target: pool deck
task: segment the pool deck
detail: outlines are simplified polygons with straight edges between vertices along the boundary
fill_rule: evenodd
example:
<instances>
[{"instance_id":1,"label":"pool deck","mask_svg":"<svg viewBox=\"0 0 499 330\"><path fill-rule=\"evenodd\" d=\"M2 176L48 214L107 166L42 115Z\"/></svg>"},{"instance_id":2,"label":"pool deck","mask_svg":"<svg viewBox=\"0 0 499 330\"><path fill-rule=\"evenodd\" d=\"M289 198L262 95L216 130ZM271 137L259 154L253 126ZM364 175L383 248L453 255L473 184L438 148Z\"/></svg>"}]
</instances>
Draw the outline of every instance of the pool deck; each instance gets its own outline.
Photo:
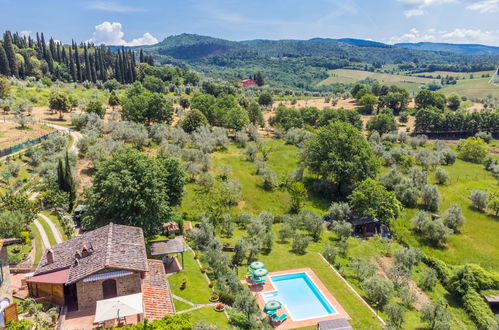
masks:
<instances>
[{"instance_id":1,"label":"pool deck","mask_svg":"<svg viewBox=\"0 0 499 330\"><path fill-rule=\"evenodd\" d=\"M269 278L271 276L298 273L306 273L312 280L331 304L337 313L329 316L298 321L294 321L285 306L279 310L278 315L287 314L288 318L282 323L272 322L273 327L278 330L293 329L311 326L316 326L319 321L334 319L344 318L351 321L350 317L317 276L311 268L302 268L297 269L273 272L264 277L267 281L264 285L254 285L252 281L247 278L244 282L247 284L250 290L255 297L260 309L263 310L265 304L262 293L273 291L276 291ZM265 315L263 311L261 315Z\"/></svg>"}]
</instances>

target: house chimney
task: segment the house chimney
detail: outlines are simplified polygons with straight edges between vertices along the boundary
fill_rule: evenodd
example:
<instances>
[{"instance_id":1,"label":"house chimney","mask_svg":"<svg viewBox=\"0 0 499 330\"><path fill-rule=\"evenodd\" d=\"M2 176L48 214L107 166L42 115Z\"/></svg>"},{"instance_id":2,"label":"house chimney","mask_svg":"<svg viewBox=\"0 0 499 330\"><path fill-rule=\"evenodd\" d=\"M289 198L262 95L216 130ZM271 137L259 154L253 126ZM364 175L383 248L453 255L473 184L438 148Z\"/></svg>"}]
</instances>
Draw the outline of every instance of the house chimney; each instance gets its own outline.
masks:
<instances>
[{"instance_id":1,"label":"house chimney","mask_svg":"<svg viewBox=\"0 0 499 330\"><path fill-rule=\"evenodd\" d=\"M87 257L90 254L88 249L86 245L84 245L82 249L81 256L83 258Z\"/></svg>"},{"instance_id":2,"label":"house chimney","mask_svg":"<svg viewBox=\"0 0 499 330\"><path fill-rule=\"evenodd\" d=\"M54 258L53 251L52 249L48 249L46 254L47 264L52 264L54 262Z\"/></svg>"}]
</instances>

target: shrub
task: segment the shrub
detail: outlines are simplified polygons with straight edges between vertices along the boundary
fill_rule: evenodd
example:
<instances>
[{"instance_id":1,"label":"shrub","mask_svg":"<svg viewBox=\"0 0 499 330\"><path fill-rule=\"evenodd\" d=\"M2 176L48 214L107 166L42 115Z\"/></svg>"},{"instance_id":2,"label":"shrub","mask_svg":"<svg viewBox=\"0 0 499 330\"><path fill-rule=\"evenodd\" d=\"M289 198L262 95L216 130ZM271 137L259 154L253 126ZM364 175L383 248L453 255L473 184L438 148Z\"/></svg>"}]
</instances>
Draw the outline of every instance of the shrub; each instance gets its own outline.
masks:
<instances>
[{"instance_id":1,"label":"shrub","mask_svg":"<svg viewBox=\"0 0 499 330\"><path fill-rule=\"evenodd\" d=\"M486 192L478 190L473 190L470 195L470 199L473 206L478 209L480 210L484 210L487 205L489 197L489 196Z\"/></svg>"},{"instance_id":2,"label":"shrub","mask_svg":"<svg viewBox=\"0 0 499 330\"><path fill-rule=\"evenodd\" d=\"M474 290L469 290L462 298L464 307L472 318L479 329L497 329L498 324L495 319L494 315L489 307L480 294L479 294Z\"/></svg>"},{"instance_id":3,"label":"shrub","mask_svg":"<svg viewBox=\"0 0 499 330\"><path fill-rule=\"evenodd\" d=\"M477 138L482 139L485 143L489 143L492 139L493 138L491 133L482 131L475 134L476 139Z\"/></svg>"},{"instance_id":4,"label":"shrub","mask_svg":"<svg viewBox=\"0 0 499 330\"><path fill-rule=\"evenodd\" d=\"M434 269L429 267L424 274L421 280L420 286L424 289L427 290L432 291L437 283L438 278L437 277L437 273Z\"/></svg>"},{"instance_id":5,"label":"shrub","mask_svg":"<svg viewBox=\"0 0 499 330\"><path fill-rule=\"evenodd\" d=\"M421 319L429 324L430 329L435 330L442 330L451 329L451 325L452 315L449 310L449 307L447 303L444 298L440 298L436 303L430 303L423 307Z\"/></svg>"},{"instance_id":6,"label":"shrub","mask_svg":"<svg viewBox=\"0 0 499 330\"><path fill-rule=\"evenodd\" d=\"M476 163L482 163L485 159L488 153L487 148L487 144L480 138L470 137L465 140L460 140L457 148L459 157L464 160Z\"/></svg>"},{"instance_id":7,"label":"shrub","mask_svg":"<svg viewBox=\"0 0 499 330\"><path fill-rule=\"evenodd\" d=\"M441 168L437 168L436 172L435 173L435 179L437 180L438 184L442 184L441 185L445 184L449 181L450 177L449 173L445 170Z\"/></svg>"}]
</instances>

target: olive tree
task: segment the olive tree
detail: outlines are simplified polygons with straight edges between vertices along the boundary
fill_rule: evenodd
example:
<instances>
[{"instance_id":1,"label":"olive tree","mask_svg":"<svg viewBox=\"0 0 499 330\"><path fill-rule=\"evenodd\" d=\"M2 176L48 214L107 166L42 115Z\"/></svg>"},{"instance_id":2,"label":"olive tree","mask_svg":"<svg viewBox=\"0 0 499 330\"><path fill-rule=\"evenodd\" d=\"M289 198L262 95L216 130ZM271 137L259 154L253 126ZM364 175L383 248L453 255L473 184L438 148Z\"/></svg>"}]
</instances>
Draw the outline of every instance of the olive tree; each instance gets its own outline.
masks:
<instances>
[{"instance_id":1,"label":"olive tree","mask_svg":"<svg viewBox=\"0 0 499 330\"><path fill-rule=\"evenodd\" d=\"M434 212L438 210L441 198L437 187L438 186L426 184L428 185L423 186L422 190L421 195L423 201L423 205L426 210Z\"/></svg>"},{"instance_id":2,"label":"olive tree","mask_svg":"<svg viewBox=\"0 0 499 330\"><path fill-rule=\"evenodd\" d=\"M486 207L489 199L489 195L486 192L478 190L473 190L470 195L470 199L473 206L479 210L484 210Z\"/></svg>"},{"instance_id":3,"label":"olive tree","mask_svg":"<svg viewBox=\"0 0 499 330\"><path fill-rule=\"evenodd\" d=\"M435 173L435 179L437 180L438 184L442 184L441 185L445 184L449 181L450 177L449 173L445 170L441 168L437 168L436 172Z\"/></svg>"},{"instance_id":4,"label":"olive tree","mask_svg":"<svg viewBox=\"0 0 499 330\"><path fill-rule=\"evenodd\" d=\"M366 295L368 300L375 305L379 307L385 306L393 295L394 291L393 283L389 280L376 275L367 279L362 283L362 287Z\"/></svg>"},{"instance_id":5,"label":"olive tree","mask_svg":"<svg viewBox=\"0 0 499 330\"><path fill-rule=\"evenodd\" d=\"M442 220L443 222L446 226L454 231L454 233L458 233L463 225L465 220L464 216L463 216L461 208L456 204L452 204L452 206L444 212Z\"/></svg>"}]
</instances>

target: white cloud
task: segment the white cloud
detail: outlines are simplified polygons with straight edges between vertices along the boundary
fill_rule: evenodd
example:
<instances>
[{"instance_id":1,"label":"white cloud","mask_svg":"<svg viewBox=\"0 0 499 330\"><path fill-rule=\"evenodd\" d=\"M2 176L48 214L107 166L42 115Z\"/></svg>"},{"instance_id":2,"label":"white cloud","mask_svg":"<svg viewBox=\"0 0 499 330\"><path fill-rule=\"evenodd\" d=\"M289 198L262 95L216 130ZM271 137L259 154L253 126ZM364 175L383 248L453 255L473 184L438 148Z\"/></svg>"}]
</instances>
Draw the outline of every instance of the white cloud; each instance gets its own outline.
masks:
<instances>
[{"instance_id":1,"label":"white cloud","mask_svg":"<svg viewBox=\"0 0 499 330\"><path fill-rule=\"evenodd\" d=\"M462 43L474 43L490 45L499 45L499 30L491 30L469 29L457 28L451 31L430 29L423 31L413 28L409 32L399 36L392 37L389 41L390 44L400 43L431 42Z\"/></svg>"},{"instance_id":2,"label":"white cloud","mask_svg":"<svg viewBox=\"0 0 499 330\"><path fill-rule=\"evenodd\" d=\"M96 44L117 45L132 46L149 45L157 43L159 41L153 36L147 32L140 38L133 39L131 42L128 42L123 39L124 35L121 23L117 22L110 22L106 21L96 26L91 39L87 40L87 42L92 42Z\"/></svg>"},{"instance_id":3,"label":"white cloud","mask_svg":"<svg viewBox=\"0 0 499 330\"><path fill-rule=\"evenodd\" d=\"M404 11L404 15L409 18L415 16L420 16L424 14L425 14L424 8L436 5L441 5L443 4L457 2L461 0L399 0L397 1L401 2L410 8Z\"/></svg>"},{"instance_id":4,"label":"white cloud","mask_svg":"<svg viewBox=\"0 0 499 330\"><path fill-rule=\"evenodd\" d=\"M467 9L478 11L481 13L492 13L499 12L499 0L481 0L473 3L467 6Z\"/></svg>"},{"instance_id":5,"label":"white cloud","mask_svg":"<svg viewBox=\"0 0 499 330\"><path fill-rule=\"evenodd\" d=\"M19 33L24 37L27 37L31 35L32 31L30 30L24 30Z\"/></svg>"},{"instance_id":6,"label":"white cloud","mask_svg":"<svg viewBox=\"0 0 499 330\"><path fill-rule=\"evenodd\" d=\"M404 14L406 17L419 16L424 14L424 11L422 9L416 8L414 9L412 9L404 11Z\"/></svg>"},{"instance_id":7,"label":"white cloud","mask_svg":"<svg viewBox=\"0 0 499 330\"><path fill-rule=\"evenodd\" d=\"M132 41L127 43L127 46L135 46L146 45L150 45L158 43L158 39L157 39L149 33L147 31L141 38L137 38L132 40Z\"/></svg>"},{"instance_id":8,"label":"white cloud","mask_svg":"<svg viewBox=\"0 0 499 330\"><path fill-rule=\"evenodd\" d=\"M96 1L87 5L88 10L89 9L105 11L114 12L133 12L144 11L144 9L140 8L123 5L113 1Z\"/></svg>"}]
</instances>

